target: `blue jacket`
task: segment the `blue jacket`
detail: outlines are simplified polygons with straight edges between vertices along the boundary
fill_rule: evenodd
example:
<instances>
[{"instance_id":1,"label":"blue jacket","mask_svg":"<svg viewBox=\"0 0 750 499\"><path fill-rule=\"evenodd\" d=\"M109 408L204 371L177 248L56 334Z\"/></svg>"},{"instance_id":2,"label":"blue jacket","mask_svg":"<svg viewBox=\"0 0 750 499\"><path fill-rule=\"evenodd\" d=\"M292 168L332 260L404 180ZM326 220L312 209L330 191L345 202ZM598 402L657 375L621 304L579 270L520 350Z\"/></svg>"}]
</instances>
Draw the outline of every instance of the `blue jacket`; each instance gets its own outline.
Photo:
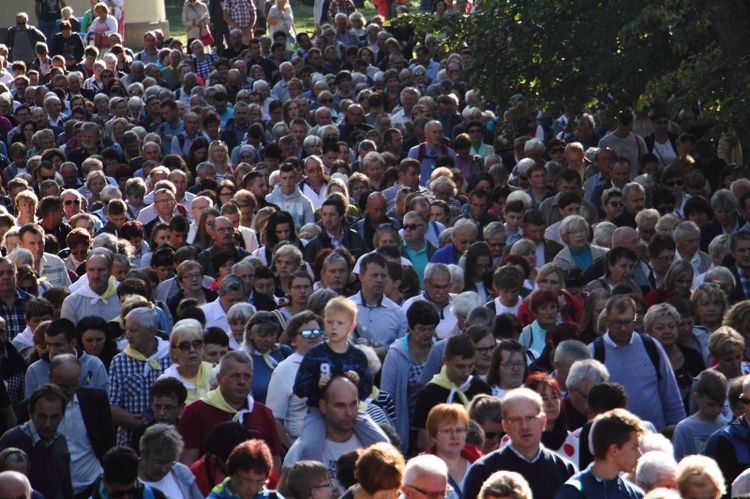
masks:
<instances>
[{"instance_id":1,"label":"blue jacket","mask_svg":"<svg viewBox=\"0 0 750 499\"><path fill-rule=\"evenodd\" d=\"M408 453L410 428L411 424L408 403L408 383L410 367L412 363L408 349L408 343L411 333L393 342L385 358L381 372L381 390L394 398L396 409L396 421L397 431L400 437L404 454Z\"/></svg>"},{"instance_id":2,"label":"blue jacket","mask_svg":"<svg viewBox=\"0 0 750 499\"><path fill-rule=\"evenodd\" d=\"M460 257L457 252L454 244L450 244L450 245L440 249L435 252L430 260L431 263L442 263L447 265L452 264L458 265Z\"/></svg>"},{"instance_id":3,"label":"blue jacket","mask_svg":"<svg viewBox=\"0 0 750 499\"><path fill-rule=\"evenodd\" d=\"M555 499L640 499L645 495L644 491L631 483L626 481L619 477L613 480L599 480L594 476L589 468L573 476L558 489Z\"/></svg>"}]
</instances>

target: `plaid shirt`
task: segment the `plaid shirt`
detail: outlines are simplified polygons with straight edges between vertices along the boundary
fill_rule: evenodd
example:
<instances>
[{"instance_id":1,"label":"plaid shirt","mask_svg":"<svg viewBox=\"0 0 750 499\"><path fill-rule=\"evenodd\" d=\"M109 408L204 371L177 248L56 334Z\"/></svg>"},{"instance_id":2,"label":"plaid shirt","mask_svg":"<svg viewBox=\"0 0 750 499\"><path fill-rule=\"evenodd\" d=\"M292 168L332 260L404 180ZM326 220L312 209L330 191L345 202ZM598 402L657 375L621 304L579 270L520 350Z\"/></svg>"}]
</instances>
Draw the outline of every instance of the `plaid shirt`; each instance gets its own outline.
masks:
<instances>
[{"instance_id":1,"label":"plaid shirt","mask_svg":"<svg viewBox=\"0 0 750 499\"><path fill-rule=\"evenodd\" d=\"M41 260L42 267L40 277L44 277L53 287L63 287L67 288L72 284L65 264L62 259L55 255L48 253L44 253Z\"/></svg>"},{"instance_id":2,"label":"plaid shirt","mask_svg":"<svg viewBox=\"0 0 750 499\"><path fill-rule=\"evenodd\" d=\"M121 407L132 414L148 414L151 410L150 387L163 372L172 364L168 355L158 360L162 370L150 369L147 375L143 375L146 361L138 361L123 353L119 353L112 360L109 373L110 379L110 403ZM131 432L119 426L117 433L117 445L129 446L131 438Z\"/></svg>"},{"instance_id":3,"label":"plaid shirt","mask_svg":"<svg viewBox=\"0 0 750 499\"><path fill-rule=\"evenodd\" d=\"M334 22L336 14L342 12L349 16L357 10L352 0L332 0L329 6L327 14L327 18L330 22Z\"/></svg>"},{"instance_id":4,"label":"plaid shirt","mask_svg":"<svg viewBox=\"0 0 750 499\"><path fill-rule=\"evenodd\" d=\"M17 287L16 292L15 300L12 307L8 307L5 302L0 301L0 316L6 319L8 331L7 334L8 341L12 340L26 328L26 323L24 311L26 306L26 302L33 296L18 288Z\"/></svg>"},{"instance_id":5,"label":"plaid shirt","mask_svg":"<svg viewBox=\"0 0 750 499\"><path fill-rule=\"evenodd\" d=\"M206 53L203 62L194 56L193 59L196 68L196 72L202 77L207 78L211 71L211 67L213 63L219 57L215 54L211 53Z\"/></svg>"},{"instance_id":6,"label":"plaid shirt","mask_svg":"<svg viewBox=\"0 0 750 499\"><path fill-rule=\"evenodd\" d=\"M229 13L231 18L239 28L243 31L251 26L251 21L252 23L255 17L250 14L255 12L256 8L252 0L226 0L224 4L224 11Z\"/></svg>"}]
</instances>

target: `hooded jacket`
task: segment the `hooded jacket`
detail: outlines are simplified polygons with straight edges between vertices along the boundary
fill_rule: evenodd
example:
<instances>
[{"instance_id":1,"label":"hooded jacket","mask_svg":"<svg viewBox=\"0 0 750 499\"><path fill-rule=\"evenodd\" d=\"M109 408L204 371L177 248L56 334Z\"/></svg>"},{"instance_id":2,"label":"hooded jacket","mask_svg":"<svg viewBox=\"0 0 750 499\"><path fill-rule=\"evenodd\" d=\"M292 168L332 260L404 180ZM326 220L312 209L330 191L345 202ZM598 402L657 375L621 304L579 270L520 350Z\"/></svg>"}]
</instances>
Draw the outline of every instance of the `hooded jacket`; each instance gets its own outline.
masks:
<instances>
[{"instance_id":1,"label":"hooded jacket","mask_svg":"<svg viewBox=\"0 0 750 499\"><path fill-rule=\"evenodd\" d=\"M265 197L266 201L277 205L281 211L286 211L292 216L298 228L309 223L315 223L314 211L312 203L309 198L303 195L299 187L295 185L295 191L288 195L283 193L280 184L277 184L272 192Z\"/></svg>"}]
</instances>

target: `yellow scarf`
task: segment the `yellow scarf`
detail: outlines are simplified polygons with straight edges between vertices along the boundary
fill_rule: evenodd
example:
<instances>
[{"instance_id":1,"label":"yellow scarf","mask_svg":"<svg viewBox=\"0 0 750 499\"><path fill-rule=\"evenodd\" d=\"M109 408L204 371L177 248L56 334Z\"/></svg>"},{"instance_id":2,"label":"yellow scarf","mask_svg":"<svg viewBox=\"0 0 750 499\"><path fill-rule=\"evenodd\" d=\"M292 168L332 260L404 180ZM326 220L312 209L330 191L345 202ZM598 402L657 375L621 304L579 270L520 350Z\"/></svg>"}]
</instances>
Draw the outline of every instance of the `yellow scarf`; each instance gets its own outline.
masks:
<instances>
[{"instance_id":1,"label":"yellow scarf","mask_svg":"<svg viewBox=\"0 0 750 499\"><path fill-rule=\"evenodd\" d=\"M238 411L228 404L221 393L220 388L216 388L200 398L200 400L209 405L220 410L234 415L232 420L242 423L241 419L243 414L252 412L254 404L254 400L251 393L248 395L247 402L248 408Z\"/></svg>"},{"instance_id":2,"label":"yellow scarf","mask_svg":"<svg viewBox=\"0 0 750 499\"><path fill-rule=\"evenodd\" d=\"M459 387L452 383L447 375L445 365L441 369L440 373L433 376L429 383L435 384L440 387L441 387L451 391L447 399L446 403L452 403L456 393L465 407L469 406L469 401L464 391L468 389L473 378L471 375L464 384Z\"/></svg>"},{"instance_id":3,"label":"yellow scarf","mask_svg":"<svg viewBox=\"0 0 750 499\"><path fill-rule=\"evenodd\" d=\"M159 338L155 338L157 344L157 348L153 355L148 358L140 352L128 345L122 352L136 361L146 362L146 365L144 369L144 376L148 374L148 370L152 369L156 371L161 371L162 367L159 361L169 351L169 344Z\"/></svg>"}]
</instances>

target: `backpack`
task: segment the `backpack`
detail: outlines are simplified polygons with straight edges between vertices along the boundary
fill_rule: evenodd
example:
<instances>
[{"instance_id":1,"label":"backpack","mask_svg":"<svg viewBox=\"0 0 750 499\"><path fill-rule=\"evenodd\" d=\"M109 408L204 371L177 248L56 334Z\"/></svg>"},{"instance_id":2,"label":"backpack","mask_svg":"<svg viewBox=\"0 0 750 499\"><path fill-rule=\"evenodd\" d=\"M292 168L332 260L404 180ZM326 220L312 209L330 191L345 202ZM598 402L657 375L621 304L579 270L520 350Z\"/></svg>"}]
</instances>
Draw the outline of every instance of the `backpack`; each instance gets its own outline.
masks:
<instances>
[{"instance_id":1,"label":"backpack","mask_svg":"<svg viewBox=\"0 0 750 499\"><path fill-rule=\"evenodd\" d=\"M649 358L651 361L656 371L658 381L662 381L662 375L660 371L660 355L654 339L647 335L640 333L633 333L640 335ZM599 336L593 341L594 349L594 353L593 358L598 361L604 364L605 360L605 349L603 337Z\"/></svg>"}]
</instances>

